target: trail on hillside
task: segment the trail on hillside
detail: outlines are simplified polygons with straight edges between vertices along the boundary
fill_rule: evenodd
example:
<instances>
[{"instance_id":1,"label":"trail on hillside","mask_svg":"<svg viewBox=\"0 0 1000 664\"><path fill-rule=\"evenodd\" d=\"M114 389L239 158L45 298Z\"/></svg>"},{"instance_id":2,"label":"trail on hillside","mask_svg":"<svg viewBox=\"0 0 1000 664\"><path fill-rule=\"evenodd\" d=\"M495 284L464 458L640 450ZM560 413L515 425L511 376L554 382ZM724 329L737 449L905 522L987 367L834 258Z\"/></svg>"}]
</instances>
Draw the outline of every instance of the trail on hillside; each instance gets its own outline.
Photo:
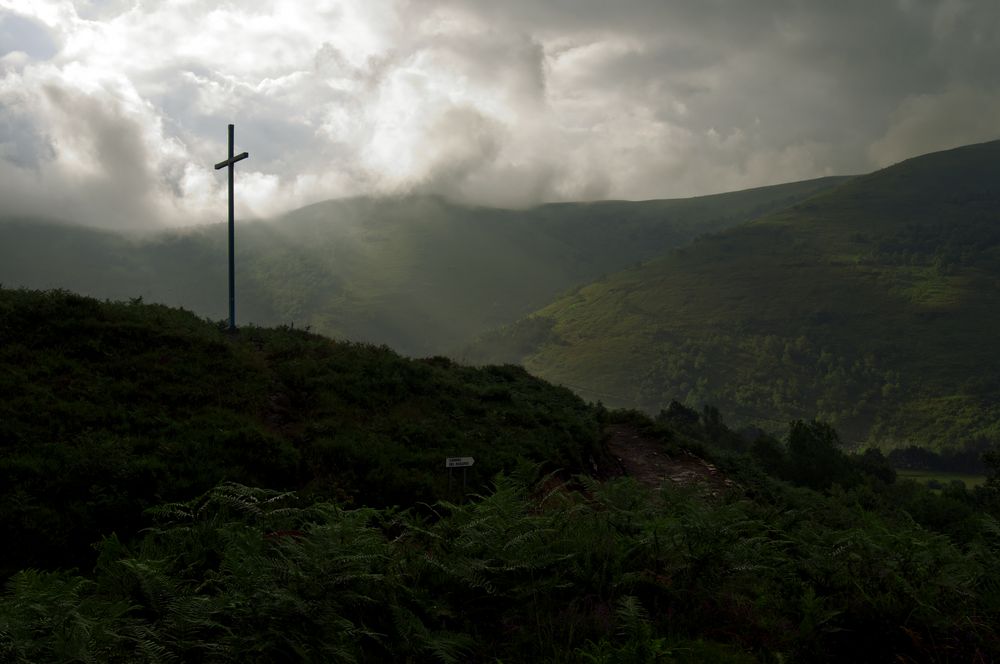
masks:
<instances>
[{"instance_id":1,"label":"trail on hillside","mask_svg":"<svg viewBox=\"0 0 1000 664\"><path fill-rule=\"evenodd\" d=\"M691 453L686 452L673 456L669 455L660 441L644 434L631 425L615 425L607 429L609 435L607 443L608 450L619 463L622 473L633 478L642 485L654 490L658 489L666 479L684 485L703 484L712 495L717 495L737 485L726 477L713 465Z\"/></svg>"}]
</instances>

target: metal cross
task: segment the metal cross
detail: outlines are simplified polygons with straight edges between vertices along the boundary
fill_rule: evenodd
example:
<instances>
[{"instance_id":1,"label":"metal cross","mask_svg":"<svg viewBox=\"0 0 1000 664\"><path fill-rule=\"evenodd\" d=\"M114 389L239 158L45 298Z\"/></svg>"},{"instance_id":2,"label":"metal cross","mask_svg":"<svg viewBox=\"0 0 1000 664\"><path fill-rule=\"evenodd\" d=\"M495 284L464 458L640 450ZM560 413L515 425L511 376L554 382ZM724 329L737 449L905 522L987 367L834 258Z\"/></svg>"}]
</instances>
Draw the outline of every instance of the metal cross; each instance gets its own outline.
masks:
<instances>
[{"instance_id":1,"label":"metal cross","mask_svg":"<svg viewBox=\"0 0 1000 664\"><path fill-rule=\"evenodd\" d=\"M249 156L247 152L234 156L234 124L228 124L228 159L215 165L216 170L228 166L228 236L229 276L229 332L234 332L236 328L235 323L235 288L234 249L234 167L235 163Z\"/></svg>"}]
</instances>

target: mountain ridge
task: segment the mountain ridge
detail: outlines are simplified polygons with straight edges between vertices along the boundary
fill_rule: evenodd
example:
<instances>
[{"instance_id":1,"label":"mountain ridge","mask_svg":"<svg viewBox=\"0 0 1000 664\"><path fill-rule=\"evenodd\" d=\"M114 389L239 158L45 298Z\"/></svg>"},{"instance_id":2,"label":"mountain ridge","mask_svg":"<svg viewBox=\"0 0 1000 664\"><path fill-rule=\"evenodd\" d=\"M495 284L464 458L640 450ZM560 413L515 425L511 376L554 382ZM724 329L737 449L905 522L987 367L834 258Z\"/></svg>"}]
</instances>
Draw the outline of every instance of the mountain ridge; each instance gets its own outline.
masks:
<instances>
[{"instance_id":1,"label":"mountain ridge","mask_svg":"<svg viewBox=\"0 0 1000 664\"><path fill-rule=\"evenodd\" d=\"M236 232L238 320L263 324L293 323L338 337L389 345L409 355L434 355L454 350L485 330L516 320L571 287L655 255L657 251L688 243L692 238L794 202L841 181L830 178L690 199L547 205L522 211L456 205L441 197L361 198L316 203L269 222L241 222ZM0 282L13 286L70 289L90 295L120 299L141 296L150 301L185 307L205 316L222 317L225 312L226 254L224 224L142 238L127 238L81 229L6 223L0 225Z\"/></svg>"},{"instance_id":2,"label":"mountain ridge","mask_svg":"<svg viewBox=\"0 0 1000 664\"><path fill-rule=\"evenodd\" d=\"M766 424L759 415L789 419L819 417L833 422L852 439L893 445L917 442L942 449L1000 439L999 412L992 404L1000 397L1000 386L985 369L996 357L996 346L988 334L1000 305L1000 184L989 176L1000 161L1000 142L990 142L914 158L867 176L859 176L786 209L706 237L695 243L583 287L469 349L465 359L522 361L531 372L617 406L638 406L654 413L675 397L693 407L712 402L745 424Z\"/></svg>"}]
</instances>

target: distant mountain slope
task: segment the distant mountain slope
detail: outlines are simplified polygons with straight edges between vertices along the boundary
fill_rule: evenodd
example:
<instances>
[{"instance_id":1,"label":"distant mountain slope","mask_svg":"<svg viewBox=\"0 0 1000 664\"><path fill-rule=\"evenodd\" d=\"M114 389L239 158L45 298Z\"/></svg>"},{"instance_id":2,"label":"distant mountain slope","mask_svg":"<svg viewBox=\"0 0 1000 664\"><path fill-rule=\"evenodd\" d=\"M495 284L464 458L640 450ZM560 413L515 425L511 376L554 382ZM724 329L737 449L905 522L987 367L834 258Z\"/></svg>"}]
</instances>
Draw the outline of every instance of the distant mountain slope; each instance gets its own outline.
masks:
<instances>
[{"instance_id":1,"label":"distant mountain slope","mask_svg":"<svg viewBox=\"0 0 1000 664\"><path fill-rule=\"evenodd\" d=\"M843 178L824 179L688 199L653 201L550 204L522 211L462 206L434 197L336 200L303 208L271 222L240 223L237 233L238 319L263 324L293 323L339 337L384 344L410 355L440 354L457 348L485 330L511 322L545 304L568 289L689 242L696 236L726 228L787 206L838 184ZM205 316L222 319L226 314L225 228L221 225L141 239L35 221L0 222L0 285L67 289L99 297L124 298L141 296L150 301L183 306Z\"/></svg>"},{"instance_id":2,"label":"distant mountain slope","mask_svg":"<svg viewBox=\"0 0 1000 664\"><path fill-rule=\"evenodd\" d=\"M1000 440L1000 340L1000 141L920 157L851 181L783 211L703 239L690 247L592 283L558 300L517 325L484 337L468 358L520 360L536 375L573 387L584 397L656 411L675 398L695 407L711 402L743 423L782 425L777 420L817 416L831 421L850 439L897 444L910 441L936 447L953 447Z\"/></svg>"}]
</instances>

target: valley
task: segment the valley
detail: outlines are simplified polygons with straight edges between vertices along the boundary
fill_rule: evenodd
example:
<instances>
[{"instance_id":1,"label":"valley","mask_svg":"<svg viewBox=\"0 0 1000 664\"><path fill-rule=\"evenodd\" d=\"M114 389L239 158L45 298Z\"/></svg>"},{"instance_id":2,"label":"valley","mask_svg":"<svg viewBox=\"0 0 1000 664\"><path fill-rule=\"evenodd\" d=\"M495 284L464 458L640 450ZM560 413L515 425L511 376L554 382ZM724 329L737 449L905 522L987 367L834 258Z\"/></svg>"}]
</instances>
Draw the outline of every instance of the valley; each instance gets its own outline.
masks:
<instances>
[{"instance_id":1,"label":"valley","mask_svg":"<svg viewBox=\"0 0 1000 664\"><path fill-rule=\"evenodd\" d=\"M824 179L688 199L635 202L555 203L521 211L465 206L437 197L356 198L316 204L268 221L240 222L237 237L238 320L263 325L292 324L339 338L386 345L411 357L454 353L486 330L510 323L544 305L568 289L687 244L697 236L723 229L787 206L838 184L843 178ZM101 298L138 298L184 308L216 320L226 315L226 238L224 225L132 237L65 224L10 219L0 222L0 283L9 287L62 288Z\"/></svg>"},{"instance_id":2,"label":"valley","mask_svg":"<svg viewBox=\"0 0 1000 664\"><path fill-rule=\"evenodd\" d=\"M657 412L674 398L694 408L711 403L730 415L733 424L776 429L792 418L817 418L833 423L851 444L876 444L888 449L914 444L943 451L986 445L1000 438L1000 387L994 370L1000 289L1000 183L995 176L1000 143L994 142L923 156L851 181L786 209L697 240L693 244L576 289L518 323L485 336L462 356L469 361L521 362L534 374L571 387L585 398Z\"/></svg>"}]
</instances>

